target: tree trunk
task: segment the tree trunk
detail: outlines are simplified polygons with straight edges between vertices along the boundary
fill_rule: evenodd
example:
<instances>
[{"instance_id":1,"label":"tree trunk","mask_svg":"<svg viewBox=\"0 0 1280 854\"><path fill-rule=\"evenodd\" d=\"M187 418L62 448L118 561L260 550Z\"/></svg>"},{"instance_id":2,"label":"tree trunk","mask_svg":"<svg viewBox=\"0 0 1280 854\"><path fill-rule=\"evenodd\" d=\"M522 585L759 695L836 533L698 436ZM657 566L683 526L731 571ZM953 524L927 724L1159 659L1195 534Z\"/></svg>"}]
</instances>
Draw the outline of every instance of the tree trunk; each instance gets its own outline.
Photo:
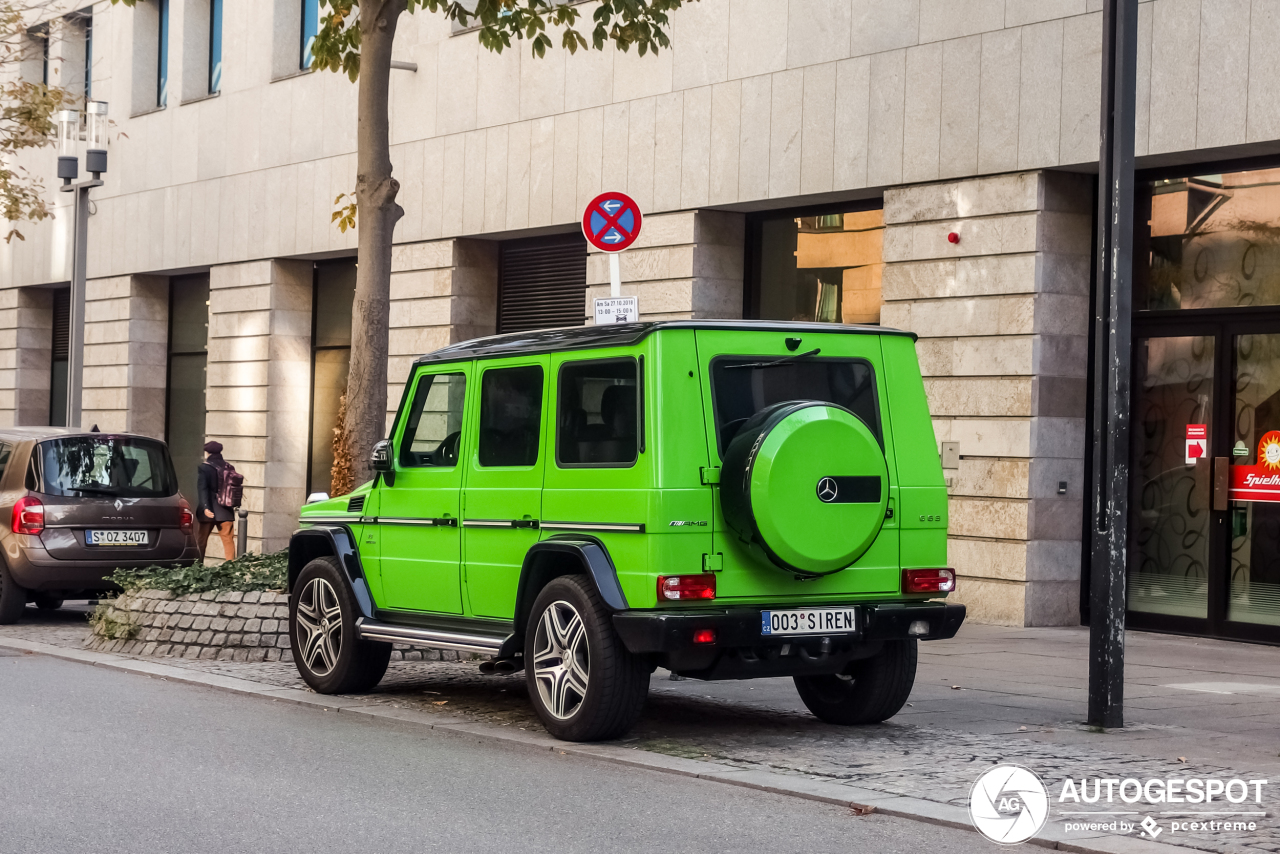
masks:
<instances>
[{"instance_id":1,"label":"tree trunk","mask_svg":"<svg viewBox=\"0 0 1280 854\"><path fill-rule=\"evenodd\" d=\"M361 56L358 84L357 185L358 267L352 317L352 342L345 431L357 484L373 478L371 455L373 445L385 435L386 427L390 272L394 229L404 210L395 201L400 184L393 178L389 147L389 82L393 42L399 18L406 8L406 0L366 0L360 6Z\"/></svg>"}]
</instances>

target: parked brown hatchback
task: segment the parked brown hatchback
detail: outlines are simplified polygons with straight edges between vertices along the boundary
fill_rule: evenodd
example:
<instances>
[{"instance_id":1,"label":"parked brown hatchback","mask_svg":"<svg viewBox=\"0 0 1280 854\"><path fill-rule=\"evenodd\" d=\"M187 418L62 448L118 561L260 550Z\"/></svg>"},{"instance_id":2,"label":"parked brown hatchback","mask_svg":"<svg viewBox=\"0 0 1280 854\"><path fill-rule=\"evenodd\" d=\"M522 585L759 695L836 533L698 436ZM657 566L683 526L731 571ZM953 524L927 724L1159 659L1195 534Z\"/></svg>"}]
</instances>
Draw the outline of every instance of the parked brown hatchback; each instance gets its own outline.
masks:
<instances>
[{"instance_id":1,"label":"parked brown hatchback","mask_svg":"<svg viewBox=\"0 0 1280 854\"><path fill-rule=\"evenodd\" d=\"M57 428L0 428L0 548L0 625L18 621L29 601L44 609L59 608L65 598L91 595L111 586L103 582L116 568L192 564L198 557L191 507L180 494L167 446L158 440L129 434L109 434Z\"/></svg>"}]
</instances>

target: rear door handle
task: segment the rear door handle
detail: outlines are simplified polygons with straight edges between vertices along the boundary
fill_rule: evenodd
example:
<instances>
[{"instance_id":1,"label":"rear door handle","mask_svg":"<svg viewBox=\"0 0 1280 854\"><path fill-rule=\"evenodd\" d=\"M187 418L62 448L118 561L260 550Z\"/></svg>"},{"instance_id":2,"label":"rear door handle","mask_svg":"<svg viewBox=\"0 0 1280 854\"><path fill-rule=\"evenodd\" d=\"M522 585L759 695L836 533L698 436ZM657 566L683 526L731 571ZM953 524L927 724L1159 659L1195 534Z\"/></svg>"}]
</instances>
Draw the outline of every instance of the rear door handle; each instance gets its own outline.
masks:
<instances>
[{"instance_id":1,"label":"rear door handle","mask_svg":"<svg viewBox=\"0 0 1280 854\"><path fill-rule=\"evenodd\" d=\"M1228 496L1230 479L1229 472L1229 457L1215 457L1213 464L1213 490L1212 509L1216 511L1226 511L1228 507Z\"/></svg>"}]
</instances>

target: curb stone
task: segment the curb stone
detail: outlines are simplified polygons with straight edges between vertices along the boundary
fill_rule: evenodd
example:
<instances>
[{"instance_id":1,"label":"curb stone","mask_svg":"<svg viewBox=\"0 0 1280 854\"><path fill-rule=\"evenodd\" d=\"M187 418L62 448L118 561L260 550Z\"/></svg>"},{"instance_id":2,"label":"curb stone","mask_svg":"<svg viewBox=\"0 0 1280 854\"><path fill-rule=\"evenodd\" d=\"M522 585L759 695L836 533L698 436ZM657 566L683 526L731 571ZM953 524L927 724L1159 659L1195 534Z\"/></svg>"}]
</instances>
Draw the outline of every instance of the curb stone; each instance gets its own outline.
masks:
<instances>
[{"instance_id":1,"label":"curb stone","mask_svg":"<svg viewBox=\"0 0 1280 854\"><path fill-rule=\"evenodd\" d=\"M881 814L975 832L964 807L760 770L743 769L608 744L577 744L559 741L543 733L520 731L419 710L390 707L348 697L320 695L294 688L282 688L243 679L195 671L166 664L0 636L0 647L121 671L348 714L356 714L425 728L445 734L526 749L543 750L736 786L848 808L857 814ZM1131 837L1064 831L1049 826L1027 844L1081 854L1184 854L1195 849Z\"/></svg>"}]
</instances>

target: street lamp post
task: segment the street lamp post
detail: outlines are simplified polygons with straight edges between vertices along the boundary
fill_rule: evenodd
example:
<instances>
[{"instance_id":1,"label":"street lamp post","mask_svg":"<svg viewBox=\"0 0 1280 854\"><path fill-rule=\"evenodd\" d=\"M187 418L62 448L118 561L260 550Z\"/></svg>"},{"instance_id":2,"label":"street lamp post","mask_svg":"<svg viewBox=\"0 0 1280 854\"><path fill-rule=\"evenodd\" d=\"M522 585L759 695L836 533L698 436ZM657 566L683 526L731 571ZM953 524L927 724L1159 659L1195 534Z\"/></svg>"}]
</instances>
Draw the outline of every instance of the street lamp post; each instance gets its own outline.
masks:
<instances>
[{"instance_id":1,"label":"street lamp post","mask_svg":"<svg viewBox=\"0 0 1280 854\"><path fill-rule=\"evenodd\" d=\"M107 102L89 101L86 107L86 169L92 176L89 180L79 181L79 162L77 154L80 123L79 111L60 111L56 117L58 132L58 160L57 175L63 182L60 191L75 192L69 325L66 426L79 427L82 417L86 273L89 206L89 190L103 185L100 175L107 171Z\"/></svg>"}]
</instances>

